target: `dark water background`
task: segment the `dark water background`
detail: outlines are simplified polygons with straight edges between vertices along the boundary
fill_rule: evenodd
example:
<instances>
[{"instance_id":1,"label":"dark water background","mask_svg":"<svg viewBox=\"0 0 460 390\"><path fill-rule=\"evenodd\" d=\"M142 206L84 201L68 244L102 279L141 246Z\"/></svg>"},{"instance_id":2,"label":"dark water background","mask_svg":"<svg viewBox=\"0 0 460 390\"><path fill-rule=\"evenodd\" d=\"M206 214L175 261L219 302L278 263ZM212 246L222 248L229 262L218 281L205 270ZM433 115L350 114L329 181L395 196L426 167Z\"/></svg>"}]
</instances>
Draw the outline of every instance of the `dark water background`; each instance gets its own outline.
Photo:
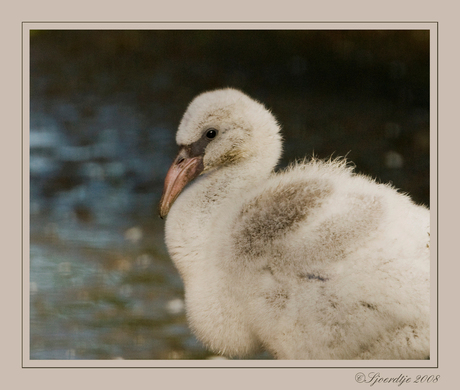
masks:
<instances>
[{"instance_id":1,"label":"dark water background","mask_svg":"<svg viewBox=\"0 0 460 390\"><path fill-rule=\"evenodd\" d=\"M357 170L408 192L417 203L429 204L429 31L301 31L224 31L129 30L125 31L54 31L31 31L30 55L30 359L198 359L215 357L196 340L187 327L183 305L183 285L167 254L163 239L163 224L156 212L165 174L176 152L174 137L177 126L188 103L197 94L206 90L229 86L241 89L270 108L282 125L286 145L281 167L295 159L314 154L322 158L347 155L357 166ZM252 358L270 358L262 353Z\"/></svg>"}]
</instances>

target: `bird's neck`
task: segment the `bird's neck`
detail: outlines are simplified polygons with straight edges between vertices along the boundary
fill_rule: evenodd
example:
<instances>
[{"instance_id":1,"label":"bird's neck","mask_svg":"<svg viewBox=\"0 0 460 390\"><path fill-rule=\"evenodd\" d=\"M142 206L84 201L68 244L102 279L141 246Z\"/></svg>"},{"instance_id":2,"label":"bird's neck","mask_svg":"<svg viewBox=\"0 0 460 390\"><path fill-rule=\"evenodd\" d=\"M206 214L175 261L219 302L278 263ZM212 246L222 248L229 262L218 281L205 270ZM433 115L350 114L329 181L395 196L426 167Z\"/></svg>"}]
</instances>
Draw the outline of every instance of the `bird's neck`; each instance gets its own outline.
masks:
<instances>
[{"instance_id":1,"label":"bird's neck","mask_svg":"<svg viewBox=\"0 0 460 390\"><path fill-rule=\"evenodd\" d=\"M206 248L212 239L213 225L219 222L219 216L223 214L230 218L231 209L237 209L245 195L257 188L270 176L274 166L261 165L248 159L245 163L226 166L202 175L189 185L179 196L170 210L166 223L166 243L179 272L183 262L199 263ZM194 269L200 269L199 265Z\"/></svg>"}]
</instances>

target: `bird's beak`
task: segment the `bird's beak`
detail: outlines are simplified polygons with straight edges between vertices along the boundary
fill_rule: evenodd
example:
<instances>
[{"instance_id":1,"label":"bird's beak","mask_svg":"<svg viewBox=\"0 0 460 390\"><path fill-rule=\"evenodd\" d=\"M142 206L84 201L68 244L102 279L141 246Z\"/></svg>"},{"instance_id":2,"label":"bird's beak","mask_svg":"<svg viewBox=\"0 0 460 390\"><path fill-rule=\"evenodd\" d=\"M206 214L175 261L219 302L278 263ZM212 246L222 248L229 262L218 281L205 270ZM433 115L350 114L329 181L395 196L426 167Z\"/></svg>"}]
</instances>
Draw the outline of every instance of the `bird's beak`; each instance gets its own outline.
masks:
<instances>
[{"instance_id":1,"label":"bird's beak","mask_svg":"<svg viewBox=\"0 0 460 390\"><path fill-rule=\"evenodd\" d=\"M167 173L165 180L163 192L159 206L159 214L162 219L167 215L172 205L183 189L186 185L188 183L198 176L203 170L203 156L197 156L191 157L189 152L186 148L182 148L179 152L176 158Z\"/></svg>"}]
</instances>

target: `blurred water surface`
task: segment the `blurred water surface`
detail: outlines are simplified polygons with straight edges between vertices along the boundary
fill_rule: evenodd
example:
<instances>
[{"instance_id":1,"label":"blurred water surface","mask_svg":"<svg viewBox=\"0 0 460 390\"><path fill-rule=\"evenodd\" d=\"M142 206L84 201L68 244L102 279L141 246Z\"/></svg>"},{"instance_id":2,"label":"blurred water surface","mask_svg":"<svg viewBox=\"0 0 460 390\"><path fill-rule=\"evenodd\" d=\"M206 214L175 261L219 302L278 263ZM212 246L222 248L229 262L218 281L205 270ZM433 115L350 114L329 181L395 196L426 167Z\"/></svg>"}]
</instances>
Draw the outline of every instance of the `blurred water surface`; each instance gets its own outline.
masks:
<instances>
[{"instance_id":1,"label":"blurred water surface","mask_svg":"<svg viewBox=\"0 0 460 390\"><path fill-rule=\"evenodd\" d=\"M214 357L191 334L185 319L182 282L168 256L163 239L163 222L157 217L156 210L164 177L176 151L174 135L183 111L195 95L206 90L229 86L241 89L266 104L280 121L285 139L285 151L280 166L313 153L322 158L347 155L356 165L358 170L409 193L417 203L429 204L429 37L426 31L110 31L38 31L31 31L30 65L30 358L35 359L201 359ZM268 359L269 355L262 353L251 358Z\"/></svg>"}]
</instances>

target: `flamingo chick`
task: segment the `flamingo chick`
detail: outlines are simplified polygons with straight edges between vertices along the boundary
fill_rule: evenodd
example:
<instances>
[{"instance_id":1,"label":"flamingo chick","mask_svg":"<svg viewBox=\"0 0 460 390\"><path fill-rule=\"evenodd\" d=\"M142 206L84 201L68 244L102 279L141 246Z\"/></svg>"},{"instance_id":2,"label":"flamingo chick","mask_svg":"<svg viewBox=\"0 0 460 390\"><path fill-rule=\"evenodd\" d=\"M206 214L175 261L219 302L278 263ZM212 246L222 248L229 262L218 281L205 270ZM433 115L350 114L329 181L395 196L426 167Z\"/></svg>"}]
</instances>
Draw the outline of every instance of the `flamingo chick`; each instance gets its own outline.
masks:
<instances>
[{"instance_id":1,"label":"flamingo chick","mask_svg":"<svg viewBox=\"0 0 460 390\"><path fill-rule=\"evenodd\" d=\"M195 98L188 107L179 126L176 138L180 151L167 174L160 206L160 216L167 219L165 228L168 251L183 280L188 321L196 336L213 351L229 356L245 357L263 348L279 359L426 359L429 355L429 319L430 315L429 272L429 211L387 185L379 184L367 177L353 173L344 160L322 161L317 159L293 165L281 172L273 172L283 148L277 121L263 105L234 89L223 89L204 93Z\"/></svg>"}]
</instances>

